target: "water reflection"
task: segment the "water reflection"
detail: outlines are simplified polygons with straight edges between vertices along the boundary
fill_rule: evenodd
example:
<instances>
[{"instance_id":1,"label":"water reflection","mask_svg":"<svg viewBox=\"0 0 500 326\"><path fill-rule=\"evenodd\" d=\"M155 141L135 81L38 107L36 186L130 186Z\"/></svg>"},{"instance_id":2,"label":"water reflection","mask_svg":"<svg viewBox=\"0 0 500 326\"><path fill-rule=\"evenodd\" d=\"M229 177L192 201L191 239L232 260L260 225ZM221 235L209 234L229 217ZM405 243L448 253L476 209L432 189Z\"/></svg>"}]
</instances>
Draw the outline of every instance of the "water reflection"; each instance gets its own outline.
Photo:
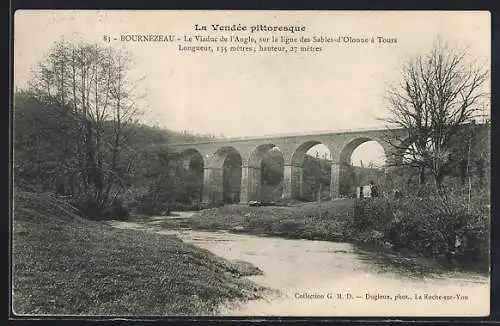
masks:
<instances>
[{"instance_id":1,"label":"water reflection","mask_svg":"<svg viewBox=\"0 0 500 326\"><path fill-rule=\"evenodd\" d=\"M211 251L215 254L230 260L241 260L249 262L262 270L264 274L248 277L253 281L278 291L279 295L274 294L261 300L254 300L241 305L226 306L220 313L225 315L268 316L464 316L481 316L489 314L489 277L484 274L460 271L429 260L414 257L410 258L392 253L372 250L347 243L337 243L324 241L298 240L256 236L223 232L208 232L188 230L168 230L150 224L149 231L167 234L175 234L184 241ZM424 299L426 294L455 298L467 296L467 300L434 301L429 299L416 300L420 294ZM145 224L122 222L113 224L116 227L145 229ZM344 299L347 293L353 296L352 300L328 299L328 294L334 297L338 293L342 293ZM312 299L304 299L308 294L319 295ZM395 299L405 297L413 299ZM391 300L382 298L390 296Z\"/></svg>"},{"instance_id":2,"label":"water reflection","mask_svg":"<svg viewBox=\"0 0 500 326\"><path fill-rule=\"evenodd\" d=\"M487 276L475 273L444 269L440 264L418 258L409 258L384 252L375 252L347 243L336 243L323 241L295 240L218 232L182 231L177 235L185 241L207 249L222 257L248 261L263 270L264 275L250 277L253 281L280 291L281 295L250 302L238 307L229 308L222 314L233 315L308 315L331 316L335 315L416 316L423 313L430 316L445 315L468 315L487 312L489 303L489 281ZM458 294L467 296L470 300L461 302L455 301L434 303L424 300L417 302L409 300L393 301L397 296L410 297L434 293L442 294L452 297ZM356 297L352 302L336 300L334 306L328 296L339 292L351 294ZM316 299L303 299L302 295L306 297L311 295ZM383 297L391 297L391 300L379 299Z\"/></svg>"},{"instance_id":3,"label":"water reflection","mask_svg":"<svg viewBox=\"0 0 500 326\"><path fill-rule=\"evenodd\" d=\"M465 265L452 261L438 261L414 255L397 253L386 250L372 248L368 246L362 246L356 245L354 251L359 257L362 260L377 267L380 273L392 272L409 277L415 278L434 277L452 277L458 274L466 274L470 277L488 277L488 266L480 266L476 264Z\"/></svg>"}]
</instances>

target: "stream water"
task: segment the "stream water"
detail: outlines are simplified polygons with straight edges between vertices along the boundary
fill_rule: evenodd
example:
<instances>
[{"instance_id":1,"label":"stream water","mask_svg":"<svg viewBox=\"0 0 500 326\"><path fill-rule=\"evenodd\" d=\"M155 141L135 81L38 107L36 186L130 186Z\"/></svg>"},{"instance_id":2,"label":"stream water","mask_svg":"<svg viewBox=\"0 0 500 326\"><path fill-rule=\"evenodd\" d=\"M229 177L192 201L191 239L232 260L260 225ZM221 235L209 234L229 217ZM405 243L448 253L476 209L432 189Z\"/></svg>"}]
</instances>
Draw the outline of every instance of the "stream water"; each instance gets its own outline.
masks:
<instances>
[{"instance_id":1,"label":"stream water","mask_svg":"<svg viewBox=\"0 0 500 326\"><path fill-rule=\"evenodd\" d=\"M272 294L263 299L250 301L242 304L228 305L222 309L221 315L244 316L484 316L489 314L490 291L489 276L470 272L447 270L432 265L422 260L392 256L361 249L349 243L303 240L294 240L271 237L263 237L223 232L204 232L189 230L163 230L151 227L163 218L152 220L149 226L123 222L114 222L113 226L123 228L148 228L152 231L161 233L176 234L184 241L209 250L215 254L230 260L242 260L250 262L261 269L264 274L248 277L257 283L279 291L276 295Z\"/></svg>"}]
</instances>

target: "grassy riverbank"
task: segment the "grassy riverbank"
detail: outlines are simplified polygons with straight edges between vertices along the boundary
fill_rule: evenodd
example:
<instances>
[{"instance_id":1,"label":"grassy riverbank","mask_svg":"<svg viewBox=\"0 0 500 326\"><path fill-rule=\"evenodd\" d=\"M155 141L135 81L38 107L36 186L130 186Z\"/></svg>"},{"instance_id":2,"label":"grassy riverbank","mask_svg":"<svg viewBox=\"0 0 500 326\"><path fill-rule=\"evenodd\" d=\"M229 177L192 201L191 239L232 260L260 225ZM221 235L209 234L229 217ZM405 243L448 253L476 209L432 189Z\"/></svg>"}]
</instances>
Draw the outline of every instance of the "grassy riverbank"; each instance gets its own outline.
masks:
<instances>
[{"instance_id":1,"label":"grassy riverbank","mask_svg":"<svg viewBox=\"0 0 500 326\"><path fill-rule=\"evenodd\" d=\"M113 315L210 315L227 302L258 298L264 289L239 276L246 274L249 268L243 264L234 264L212 254L208 251L184 243L176 237L132 230L115 229L100 222L94 222L82 219L68 206L48 196L23 193L16 196L13 229L13 266L12 271L13 309L16 314Z\"/></svg>"},{"instance_id":2,"label":"grassy riverbank","mask_svg":"<svg viewBox=\"0 0 500 326\"><path fill-rule=\"evenodd\" d=\"M291 206L273 206L251 207L244 205L229 205L218 208L203 210L188 219L174 219L163 222L162 226L166 228L190 228L196 230L225 230L256 235L278 236L286 238L335 241L345 241L350 233L349 223L353 210L353 199L344 200L306 203L302 203Z\"/></svg>"},{"instance_id":3,"label":"grassy riverbank","mask_svg":"<svg viewBox=\"0 0 500 326\"><path fill-rule=\"evenodd\" d=\"M230 232L264 236L275 236L284 238L348 242L377 250L409 257L424 256L438 261L445 266L482 271L488 271L488 246L487 225L484 219L465 216L458 211L456 216L450 213L442 215L438 209L423 211L422 204L413 202L409 199L404 201L386 204L383 200L357 201L351 198L333 201L302 203L284 207L276 206L252 207L245 205L229 205L218 208L204 210L195 214L190 218L165 220L161 226L168 229L185 228L210 231L225 230ZM455 234L462 236L455 241ZM425 207L431 207L427 201ZM471 253L474 258L470 260ZM455 247L456 242L459 246Z\"/></svg>"}]
</instances>

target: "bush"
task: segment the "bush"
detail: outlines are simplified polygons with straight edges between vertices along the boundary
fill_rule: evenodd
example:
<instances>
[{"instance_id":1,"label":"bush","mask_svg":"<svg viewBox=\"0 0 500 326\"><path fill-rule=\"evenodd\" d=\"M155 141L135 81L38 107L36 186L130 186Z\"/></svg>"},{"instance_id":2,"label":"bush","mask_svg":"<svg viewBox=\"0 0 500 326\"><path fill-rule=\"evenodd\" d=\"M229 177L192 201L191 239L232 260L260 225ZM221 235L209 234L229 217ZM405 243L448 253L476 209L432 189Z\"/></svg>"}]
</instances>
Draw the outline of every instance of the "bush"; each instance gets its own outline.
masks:
<instances>
[{"instance_id":1,"label":"bush","mask_svg":"<svg viewBox=\"0 0 500 326\"><path fill-rule=\"evenodd\" d=\"M358 199L354 206L354 216L352 222L353 235L359 242L387 243L397 250L404 250L430 257L448 260L452 258L461 261L487 261L489 254L489 213L481 206L472 201L470 206L467 205L467 199L457 192L451 191L441 193L431 190L419 192L399 199L393 198L376 198Z\"/></svg>"},{"instance_id":2,"label":"bush","mask_svg":"<svg viewBox=\"0 0 500 326\"><path fill-rule=\"evenodd\" d=\"M116 199L111 205L103 210L101 214L104 218L108 218L115 219L119 220L128 218L130 214L128 209L120 199Z\"/></svg>"},{"instance_id":3,"label":"bush","mask_svg":"<svg viewBox=\"0 0 500 326\"><path fill-rule=\"evenodd\" d=\"M88 194L83 194L72 199L72 203L75 207L79 209L85 217L93 220L112 219L123 219L129 217L129 212L127 208L123 203L121 199L116 199L107 207L101 208L96 200L92 195Z\"/></svg>"},{"instance_id":4,"label":"bush","mask_svg":"<svg viewBox=\"0 0 500 326\"><path fill-rule=\"evenodd\" d=\"M172 211L196 211L204 209L213 207L213 204L205 204L197 202L174 202L170 200L166 199L161 199L155 196L150 192L150 191L146 191L135 196L130 201L129 207L135 212L139 214L152 215L168 215Z\"/></svg>"},{"instance_id":5,"label":"bush","mask_svg":"<svg viewBox=\"0 0 500 326\"><path fill-rule=\"evenodd\" d=\"M170 210L173 211L196 211L201 210L204 206L200 203L195 202L193 203L171 203L170 206Z\"/></svg>"},{"instance_id":6,"label":"bush","mask_svg":"<svg viewBox=\"0 0 500 326\"><path fill-rule=\"evenodd\" d=\"M391 203L387 198L368 198L364 199L356 199L354 206L354 218L352 222L354 228L359 231L364 231L388 224L392 220L394 208L394 203Z\"/></svg>"},{"instance_id":7,"label":"bush","mask_svg":"<svg viewBox=\"0 0 500 326\"><path fill-rule=\"evenodd\" d=\"M72 197L71 204L78 208L86 218L93 219L97 220L101 218L101 212L95 199L91 195L87 194L83 194Z\"/></svg>"},{"instance_id":8,"label":"bush","mask_svg":"<svg viewBox=\"0 0 500 326\"><path fill-rule=\"evenodd\" d=\"M168 202L155 200L149 193L143 195L138 197L135 201L133 205L135 211L140 214L151 215L168 215L170 211L170 206Z\"/></svg>"}]
</instances>

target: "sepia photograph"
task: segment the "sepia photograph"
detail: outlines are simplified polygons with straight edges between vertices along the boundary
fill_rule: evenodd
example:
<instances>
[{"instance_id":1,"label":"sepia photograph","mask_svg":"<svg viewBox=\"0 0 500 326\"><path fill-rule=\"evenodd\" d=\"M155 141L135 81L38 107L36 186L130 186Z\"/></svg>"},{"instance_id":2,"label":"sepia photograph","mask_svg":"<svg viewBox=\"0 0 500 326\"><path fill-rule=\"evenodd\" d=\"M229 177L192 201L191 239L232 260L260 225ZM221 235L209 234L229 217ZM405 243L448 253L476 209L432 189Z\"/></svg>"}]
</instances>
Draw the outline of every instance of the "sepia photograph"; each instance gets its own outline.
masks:
<instances>
[{"instance_id":1,"label":"sepia photograph","mask_svg":"<svg viewBox=\"0 0 500 326\"><path fill-rule=\"evenodd\" d=\"M26 10L16 10L13 21L12 150L12 207L10 235L10 318L93 317L228 317L481 317L490 316L491 132L491 14L487 11L394 11L152 10Z\"/></svg>"}]
</instances>

